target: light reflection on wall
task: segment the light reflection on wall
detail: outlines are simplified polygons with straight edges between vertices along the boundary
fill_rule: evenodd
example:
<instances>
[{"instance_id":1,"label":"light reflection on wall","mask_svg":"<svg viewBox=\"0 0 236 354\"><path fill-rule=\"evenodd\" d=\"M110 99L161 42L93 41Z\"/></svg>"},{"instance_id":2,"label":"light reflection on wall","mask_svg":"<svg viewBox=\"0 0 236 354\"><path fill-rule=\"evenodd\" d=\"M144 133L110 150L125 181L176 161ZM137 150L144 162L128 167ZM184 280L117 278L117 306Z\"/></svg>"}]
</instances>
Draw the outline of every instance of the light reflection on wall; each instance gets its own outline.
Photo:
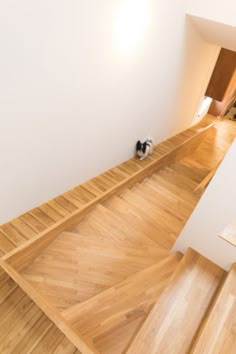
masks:
<instances>
[{"instance_id":1,"label":"light reflection on wall","mask_svg":"<svg viewBox=\"0 0 236 354\"><path fill-rule=\"evenodd\" d=\"M150 21L149 0L124 0L117 17L116 26L117 38L117 42L119 49L125 51L129 51L135 49L143 38L144 35L148 28Z\"/></svg>"}]
</instances>

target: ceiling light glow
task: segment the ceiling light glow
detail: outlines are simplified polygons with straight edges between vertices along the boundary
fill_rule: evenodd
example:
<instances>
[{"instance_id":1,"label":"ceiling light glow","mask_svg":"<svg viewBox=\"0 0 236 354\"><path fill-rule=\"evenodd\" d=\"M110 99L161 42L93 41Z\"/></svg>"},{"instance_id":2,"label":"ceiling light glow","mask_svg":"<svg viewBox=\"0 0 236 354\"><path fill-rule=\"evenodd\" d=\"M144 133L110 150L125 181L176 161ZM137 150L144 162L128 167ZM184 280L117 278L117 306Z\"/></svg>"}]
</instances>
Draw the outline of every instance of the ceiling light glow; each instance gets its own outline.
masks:
<instances>
[{"instance_id":1,"label":"ceiling light glow","mask_svg":"<svg viewBox=\"0 0 236 354\"><path fill-rule=\"evenodd\" d=\"M150 20L148 4L148 0L125 0L123 5L118 14L117 21L117 28L118 44L121 49L125 50L129 50L135 48L139 43L142 39L146 31L147 31Z\"/></svg>"}]
</instances>

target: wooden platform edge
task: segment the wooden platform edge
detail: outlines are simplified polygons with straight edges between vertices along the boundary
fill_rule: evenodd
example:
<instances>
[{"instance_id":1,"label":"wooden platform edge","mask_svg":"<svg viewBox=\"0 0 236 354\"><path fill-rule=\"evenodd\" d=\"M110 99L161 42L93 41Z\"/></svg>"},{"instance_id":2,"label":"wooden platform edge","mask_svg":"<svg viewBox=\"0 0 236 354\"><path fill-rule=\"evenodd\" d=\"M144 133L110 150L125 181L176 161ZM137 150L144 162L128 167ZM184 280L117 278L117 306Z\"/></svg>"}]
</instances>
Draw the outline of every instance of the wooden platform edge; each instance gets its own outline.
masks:
<instances>
[{"instance_id":1,"label":"wooden platform edge","mask_svg":"<svg viewBox=\"0 0 236 354\"><path fill-rule=\"evenodd\" d=\"M55 309L51 307L39 293L33 287L30 283L26 280L12 267L0 258L0 265L5 271L25 292L35 303L48 317L63 333L72 343L79 350L84 354L100 354L93 345L93 344L82 338L72 327Z\"/></svg>"},{"instance_id":2,"label":"wooden platform edge","mask_svg":"<svg viewBox=\"0 0 236 354\"><path fill-rule=\"evenodd\" d=\"M152 162L141 170L128 177L119 183L91 201L81 209L75 211L68 216L59 221L53 225L16 248L2 257L2 260L7 262L10 265L19 271L23 269L39 254L41 250L49 245L55 238L59 234L65 230L75 227L85 216L88 212L92 210L97 204L105 201L113 195L121 192L125 189L134 185L155 172L166 163L183 157L194 150L207 135L214 127L215 123L211 123L206 127L198 130L196 134L185 141L170 151L159 158L159 159Z\"/></svg>"}]
</instances>

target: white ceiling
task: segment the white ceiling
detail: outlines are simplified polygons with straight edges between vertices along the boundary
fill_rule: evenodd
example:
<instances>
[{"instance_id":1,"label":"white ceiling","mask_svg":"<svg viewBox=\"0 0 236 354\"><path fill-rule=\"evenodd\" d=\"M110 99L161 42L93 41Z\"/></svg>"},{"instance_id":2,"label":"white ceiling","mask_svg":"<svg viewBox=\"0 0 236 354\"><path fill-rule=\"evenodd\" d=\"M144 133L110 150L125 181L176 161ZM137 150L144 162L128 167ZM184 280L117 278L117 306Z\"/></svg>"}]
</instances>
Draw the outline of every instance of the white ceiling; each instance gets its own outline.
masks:
<instances>
[{"instance_id":1,"label":"white ceiling","mask_svg":"<svg viewBox=\"0 0 236 354\"><path fill-rule=\"evenodd\" d=\"M189 15L188 14L189 17L198 29L202 36L208 41L212 43L220 46L227 49L231 50L236 51L236 27L221 23L195 16Z\"/></svg>"}]
</instances>

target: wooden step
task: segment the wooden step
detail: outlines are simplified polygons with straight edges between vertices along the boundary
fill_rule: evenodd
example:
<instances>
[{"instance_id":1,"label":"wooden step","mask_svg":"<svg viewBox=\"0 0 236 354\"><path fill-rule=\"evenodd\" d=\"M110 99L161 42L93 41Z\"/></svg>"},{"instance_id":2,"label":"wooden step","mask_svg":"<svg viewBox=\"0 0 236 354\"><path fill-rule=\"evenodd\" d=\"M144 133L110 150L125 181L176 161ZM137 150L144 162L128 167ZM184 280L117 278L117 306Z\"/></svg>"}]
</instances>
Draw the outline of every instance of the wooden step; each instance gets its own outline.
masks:
<instances>
[{"instance_id":1,"label":"wooden step","mask_svg":"<svg viewBox=\"0 0 236 354\"><path fill-rule=\"evenodd\" d=\"M189 217L193 209L188 203L184 202L181 200L173 193L163 189L155 182L149 179L147 179L140 185L140 189L145 195L146 196L150 196L153 201L161 208L168 211L169 212L173 213L173 215L184 221L186 221Z\"/></svg>"},{"instance_id":2,"label":"wooden step","mask_svg":"<svg viewBox=\"0 0 236 354\"><path fill-rule=\"evenodd\" d=\"M114 197L107 202L107 207L115 214L121 217L129 223L134 228L140 231L145 236L150 238L161 248L168 250L170 249L175 241L175 237L172 235L171 230L166 228L163 223L159 218L154 219L145 208L145 206L134 202L134 203L129 202L124 198L118 197Z\"/></svg>"},{"instance_id":3,"label":"wooden step","mask_svg":"<svg viewBox=\"0 0 236 354\"><path fill-rule=\"evenodd\" d=\"M221 143L216 151L215 146L215 138L213 134L211 137L209 135L207 140L205 140L199 144L198 148L191 155L191 159L195 161L197 163L206 168L211 170L222 158L225 154L230 144L230 139L226 142L225 140L221 138ZM217 139L219 139L219 135L221 135L221 131L218 131L217 136L218 134Z\"/></svg>"},{"instance_id":4,"label":"wooden step","mask_svg":"<svg viewBox=\"0 0 236 354\"><path fill-rule=\"evenodd\" d=\"M65 233L62 234L45 249L40 256L36 258L34 262L23 271L23 276L46 298L49 303L60 311L79 303L87 300L126 278L131 275L152 265L166 257L167 251L157 251L153 249L148 250L134 249L122 246L104 247L103 243L99 244L99 240L95 241L81 234ZM77 237L78 243L74 242Z\"/></svg>"},{"instance_id":5,"label":"wooden step","mask_svg":"<svg viewBox=\"0 0 236 354\"><path fill-rule=\"evenodd\" d=\"M144 214L152 218L156 223L162 224L162 227L166 229L167 233L169 232L170 241L172 246L183 227L187 219L183 220L182 216L171 209L170 203L167 208L163 202L163 206L155 197L153 192L149 190L149 192L145 191L143 187L137 186L131 190L121 195L122 199L123 199L134 206L138 206L138 208L142 210Z\"/></svg>"},{"instance_id":6,"label":"wooden step","mask_svg":"<svg viewBox=\"0 0 236 354\"><path fill-rule=\"evenodd\" d=\"M133 206L139 208L145 216L160 228L160 230L163 230L163 235L162 239L168 242L166 246L169 250L175 242L177 237L182 229L183 224L179 219L176 223L176 219L173 216L161 209L156 207L142 195L133 191L129 191L121 195L121 198Z\"/></svg>"},{"instance_id":7,"label":"wooden step","mask_svg":"<svg viewBox=\"0 0 236 354\"><path fill-rule=\"evenodd\" d=\"M71 232L63 232L41 252L27 268L23 270L22 275L46 298L49 303L60 311L87 300L128 277L158 262L167 256L168 251L160 247L150 238L146 236L136 228L132 227L128 222L103 206L99 205Z\"/></svg>"},{"instance_id":8,"label":"wooden step","mask_svg":"<svg viewBox=\"0 0 236 354\"><path fill-rule=\"evenodd\" d=\"M130 354L151 354L155 353L162 354L188 354L192 342L206 311L212 300L218 288L224 274L223 270L190 248L182 259L173 276L168 287L161 296L153 308L127 352Z\"/></svg>"},{"instance_id":9,"label":"wooden step","mask_svg":"<svg viewBox=\"0 0 236 354\"><path fill-rule=\"evenodd\" d=\"M65 317L76 329L80 333L85 337L93 340L94 346L98 349L100 353L115 354L120 354L125 351L140 328L160 294L167 285L171 276L176 268L181 258L180 254L176 253L168 256L157 264L138 273L128 278L122 282L108 289L100 294L81 304L72 307L62 313Z\"/></svg>"},{"instance_id":10,"label":"wooden step","mask_svg":"<svg viewBox=\"0 0 236 354\"><path fill-rule=\"evenodd\" d=\"M174 212L167 208L161 207L160 202L153 197L153 193L149 191L149 193L144 192L141 187L137 185L137 186L133 188L129 191L124 194L122 194L122 198L126 200L134 201L135 204L139 206L143 205L143 210L149 211L152 210L152 213L155 219L160 219L167 227L167 224L169 228L175 232L177 230L179 231L183 226L183 222L180 216L176 215Z\"/></svg>"},{"instance_id":11,"label":"wooden step","mask_svg":"<svg viewBox=\"0 0 236 354\"><path fill-rule=\"evenodd\" d=\"M195 182L191 179L181 173L178 172L174 169L170 167L166 167L158 171L158 175L162 176L164 178L169 181L173 183L177 186L191 192L192 191L197 187L198 183Z\"/></svg>"},{"instance_id":12,"label":"wooden step","mask_svg":"<svg viewBox=\"0 0 236 354\"><path fill-rule=\"evenodd\" d=\"M180 174L187 177L198 184L199 183L203 180L210 171L210 170L206 168L206 167L196 163L188 157L189 158L184 158L171 164L171 168Z\"/></svg>"},{"instance_id":13,"label":"wooden step","mask_svg":"<svg viewBox=\"0 0 236 354\"><path fill-rule=\"evenodd\" d=\"M236 265L234 265L228 274L225 283L224 283L217 299L202 326L192 351L193 354L215 354L219 353L224 354L235 354L236 350L236 330L235 332L236 324Z\"/></svg>"},{"instance_id":14,"label":"wooden step","mask_svg":"<svg viewBox=\"0 0 236 354\"><path fill-rule=\"evenodd\" d=\"M180 195L178 191L173 188L167 189L165 184L161 183L160 182L160 181L153 176L153 177L148 179L147 181L148 183L147 184L149 185L160 193L162 197L166 199L166 203L168 202L169 206L172 202L175 205L171 207L175 207L178 211L179 206L181 208L181 212L183 208L183 210L185 217L185 219L189 217L189 214L193 211L195 204L196 206L196 202L195 201L193 206L193 203L184 198L184 196ZM145 180L143 184L146 184Z\"/></svg>"},{"instance_id":15,"label":"wooden step","mask_svg":"<svg viewBox=\"0 0 236 354\"><path fill-rule=\"evenodd\" d=\"M178 196L180 200L187 202L194 208L199 200L199 197L196 196L193 192L194 191L189 191L182 187L180 187L176 184L175 183L174 179L173 179L170 181L166 179L162 176L160 174L156 173L150 178L157 182L161 186L172 192Z\"/></svg>"},{"instance_id":16,"label":"wooden step","mask_svg":"<svg viewBox=\"0 0 236 354\"><path fill-rule=\"evenodd\" d=\"M186 166L190 166L197 171L202 171L203 173L203 178L209 173L210 169L210 168L207 167L195 158L195 155L198 155L198 150L196 149L193 153L193 154L186 156L183 159L179 160L182 163L188 165ZM201 144L205 144L205 142L198 145L200 146Z\"/></svg>"},{"instance_id":17,"label":"wooden step","mask_svg":"<svg viewBox=\"0 0 236 354\"><path fill-rule=\"evenodd\" d=\"M84 221L77 226L74 230L74 232L78 231L79 233L86 234L93 234L97 233L99 237L105 239L109 242L112 242L118 245L137 248L153 248L158 249L158 246L149 238L144 235L139 231L131 227L133 226L120 217L116 215L109 209L101 205L97 205L93 212L89 214Z\"/></svg>"}]
</instances>

